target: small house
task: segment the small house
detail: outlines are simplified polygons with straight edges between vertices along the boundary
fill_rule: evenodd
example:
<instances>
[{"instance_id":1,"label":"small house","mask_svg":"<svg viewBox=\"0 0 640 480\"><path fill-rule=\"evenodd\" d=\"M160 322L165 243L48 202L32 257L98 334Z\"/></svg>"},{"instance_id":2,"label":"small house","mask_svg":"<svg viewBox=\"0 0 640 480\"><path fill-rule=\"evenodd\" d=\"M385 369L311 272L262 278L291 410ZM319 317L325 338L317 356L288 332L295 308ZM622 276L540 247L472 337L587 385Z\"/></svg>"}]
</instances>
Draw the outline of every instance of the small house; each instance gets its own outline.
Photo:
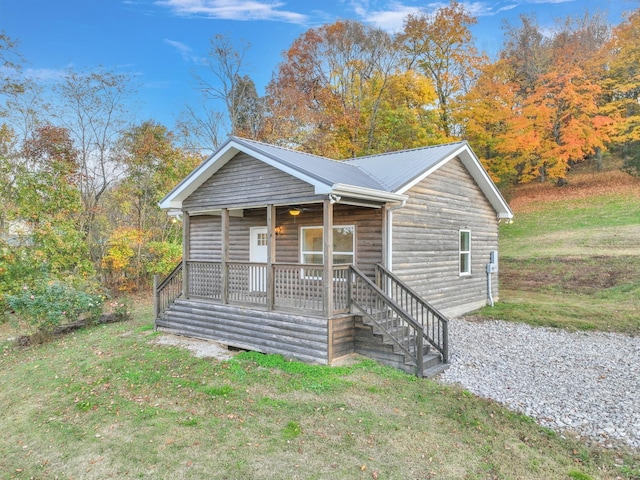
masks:
<instances>
[{"instance_id":1,"label":"small house","mask_svg":"<svg viewBox=\"0 0 640 480\"><path fill-rule=\"evenodd\" d=\"M170 276L155 286L156 328L177 334L212 339L237 348L278 354L308 362L332 364L345 355L356 352L421 376L436 373L448 362L448 318L471 311L498 299L497 265L498 222L513 218L511 210L466 141L339 161L233 136L162 199L159 205L184 223L183 260Z\"/></svg>"}]
</instances>

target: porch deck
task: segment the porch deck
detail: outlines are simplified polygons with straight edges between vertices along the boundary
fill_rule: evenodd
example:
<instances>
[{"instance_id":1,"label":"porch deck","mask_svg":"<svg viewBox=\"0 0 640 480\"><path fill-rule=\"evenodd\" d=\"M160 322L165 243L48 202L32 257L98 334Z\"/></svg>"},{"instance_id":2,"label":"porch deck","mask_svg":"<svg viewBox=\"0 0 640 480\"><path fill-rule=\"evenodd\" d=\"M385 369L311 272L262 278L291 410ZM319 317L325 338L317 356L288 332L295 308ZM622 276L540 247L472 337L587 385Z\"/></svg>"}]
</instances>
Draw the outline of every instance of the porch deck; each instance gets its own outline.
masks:
<instances>
[{"instance_id":1,"label":"porch deck","mask_svg":"<svg viewBox=\"0 0 640 480\"><path fill-rule=\"evenodd\" d=\"M329 269L322 265L236 262L186 261L155 288L155 310L156 326L180 334L214 339L237 347L269 353L275 353L316 363L330 364L340 356L359 351L380 361L420 375L433 364L446 364L448 356L447 319L381 266L376 267L376 284L353 265L335 265ZM325 283L324 276L327 271L331 274ZM433 347L437 353L429 353Z\"/></svg>"}]
</instances>

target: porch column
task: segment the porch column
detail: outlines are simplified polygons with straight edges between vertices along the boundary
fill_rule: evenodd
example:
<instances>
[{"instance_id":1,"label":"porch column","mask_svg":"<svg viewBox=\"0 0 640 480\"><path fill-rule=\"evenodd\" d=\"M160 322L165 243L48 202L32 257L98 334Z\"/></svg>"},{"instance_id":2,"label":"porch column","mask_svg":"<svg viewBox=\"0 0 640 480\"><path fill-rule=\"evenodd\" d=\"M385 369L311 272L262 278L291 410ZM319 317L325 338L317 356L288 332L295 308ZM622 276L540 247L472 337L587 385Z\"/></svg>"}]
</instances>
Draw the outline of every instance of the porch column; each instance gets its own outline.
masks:
<instances>
[{"instance_id":1,"label":"porch column","mask_svg":"<svg viewBox=\"0 0 640 480\"><path fill-rule=\"evenodd\" d=\"M274 309L275 297L275 292L273 263L275 262L276 256L276 238L275 234L276 222L276 209L274 205L267 205L267 256L266 279L267 308L270 311Z\"/></svg>"},{"instance_id":2,"label":"porch column","mask_svg":"<svg viewBox=\"0 0 640 480\"><path fill-rule=\"evenodd\" d=\"M188 300L189 297L189 279L188 260L190 257L190 217L188 212L184 210L183 215L183 253L182 266L183 280L183 297Z\"/></svg>"},{"instance_id":3,"label":"porch column","mask_svg":"<svg viewBox=\"0 0 640 480\"><path fill-rule=\"evenodd\" d=\"M221 302L224 304L228 304L228 278L229 280L228 272L229 250L229 210L226 208L222 208L221 211Z\"/></svg>"},{"instance_id":4,"label":"porch column","mask_svg":"<svg viewBox=\"0 0 640 480\"><path fill-rule=\"evenodd\" d=\"M333 205L329 199L323 200L323 252L324 256L323 275L323 291L324 311L327 318L331 317L333 313L333 224Z\"/></svg>"}]
</instances>

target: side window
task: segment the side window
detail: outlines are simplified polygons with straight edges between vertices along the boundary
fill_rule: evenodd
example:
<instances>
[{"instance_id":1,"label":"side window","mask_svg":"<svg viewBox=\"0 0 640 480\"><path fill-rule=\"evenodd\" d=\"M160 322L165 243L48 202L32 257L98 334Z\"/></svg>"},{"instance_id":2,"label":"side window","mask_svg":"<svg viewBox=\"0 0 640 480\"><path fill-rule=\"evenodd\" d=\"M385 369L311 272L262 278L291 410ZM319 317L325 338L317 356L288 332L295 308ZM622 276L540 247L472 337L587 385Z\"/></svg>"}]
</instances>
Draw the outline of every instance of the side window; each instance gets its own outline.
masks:
<instances>
[{"instance_id":1,"label":"side window","mask_svg":"<svg viewBox=\"0 0 640 480\"><path fill-rule=\"evenodd\" d=\"M471 275L471 232L468 230L459 230L459 275Z\"/></svg>"}]
</instances>

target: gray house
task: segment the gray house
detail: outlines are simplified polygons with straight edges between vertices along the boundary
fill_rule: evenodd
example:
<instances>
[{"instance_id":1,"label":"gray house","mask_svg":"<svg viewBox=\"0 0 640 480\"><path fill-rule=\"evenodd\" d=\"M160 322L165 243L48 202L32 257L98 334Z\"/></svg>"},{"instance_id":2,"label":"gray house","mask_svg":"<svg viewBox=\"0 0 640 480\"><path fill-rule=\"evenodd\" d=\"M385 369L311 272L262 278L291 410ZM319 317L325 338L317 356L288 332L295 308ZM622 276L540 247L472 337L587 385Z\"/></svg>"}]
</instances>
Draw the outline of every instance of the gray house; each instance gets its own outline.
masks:
<instances>
[{"instance_id":1,"label":"gray house","mask_svg":"<svg viewBox=\"0 0 640 480\"><path fill-rule=\"evenodd\" d=\"M447 318L474 310L497 299L498 222L514 215L466 142L461 142L338 161L233 136L159 202L161 207L182 220L184 227L183 261L173 273L155 286L156 328L178 334L213 339L228 345L328 365L345 355L359 353L421 376L437 372L448 360Z\"/></svg>"}]
</instances>

